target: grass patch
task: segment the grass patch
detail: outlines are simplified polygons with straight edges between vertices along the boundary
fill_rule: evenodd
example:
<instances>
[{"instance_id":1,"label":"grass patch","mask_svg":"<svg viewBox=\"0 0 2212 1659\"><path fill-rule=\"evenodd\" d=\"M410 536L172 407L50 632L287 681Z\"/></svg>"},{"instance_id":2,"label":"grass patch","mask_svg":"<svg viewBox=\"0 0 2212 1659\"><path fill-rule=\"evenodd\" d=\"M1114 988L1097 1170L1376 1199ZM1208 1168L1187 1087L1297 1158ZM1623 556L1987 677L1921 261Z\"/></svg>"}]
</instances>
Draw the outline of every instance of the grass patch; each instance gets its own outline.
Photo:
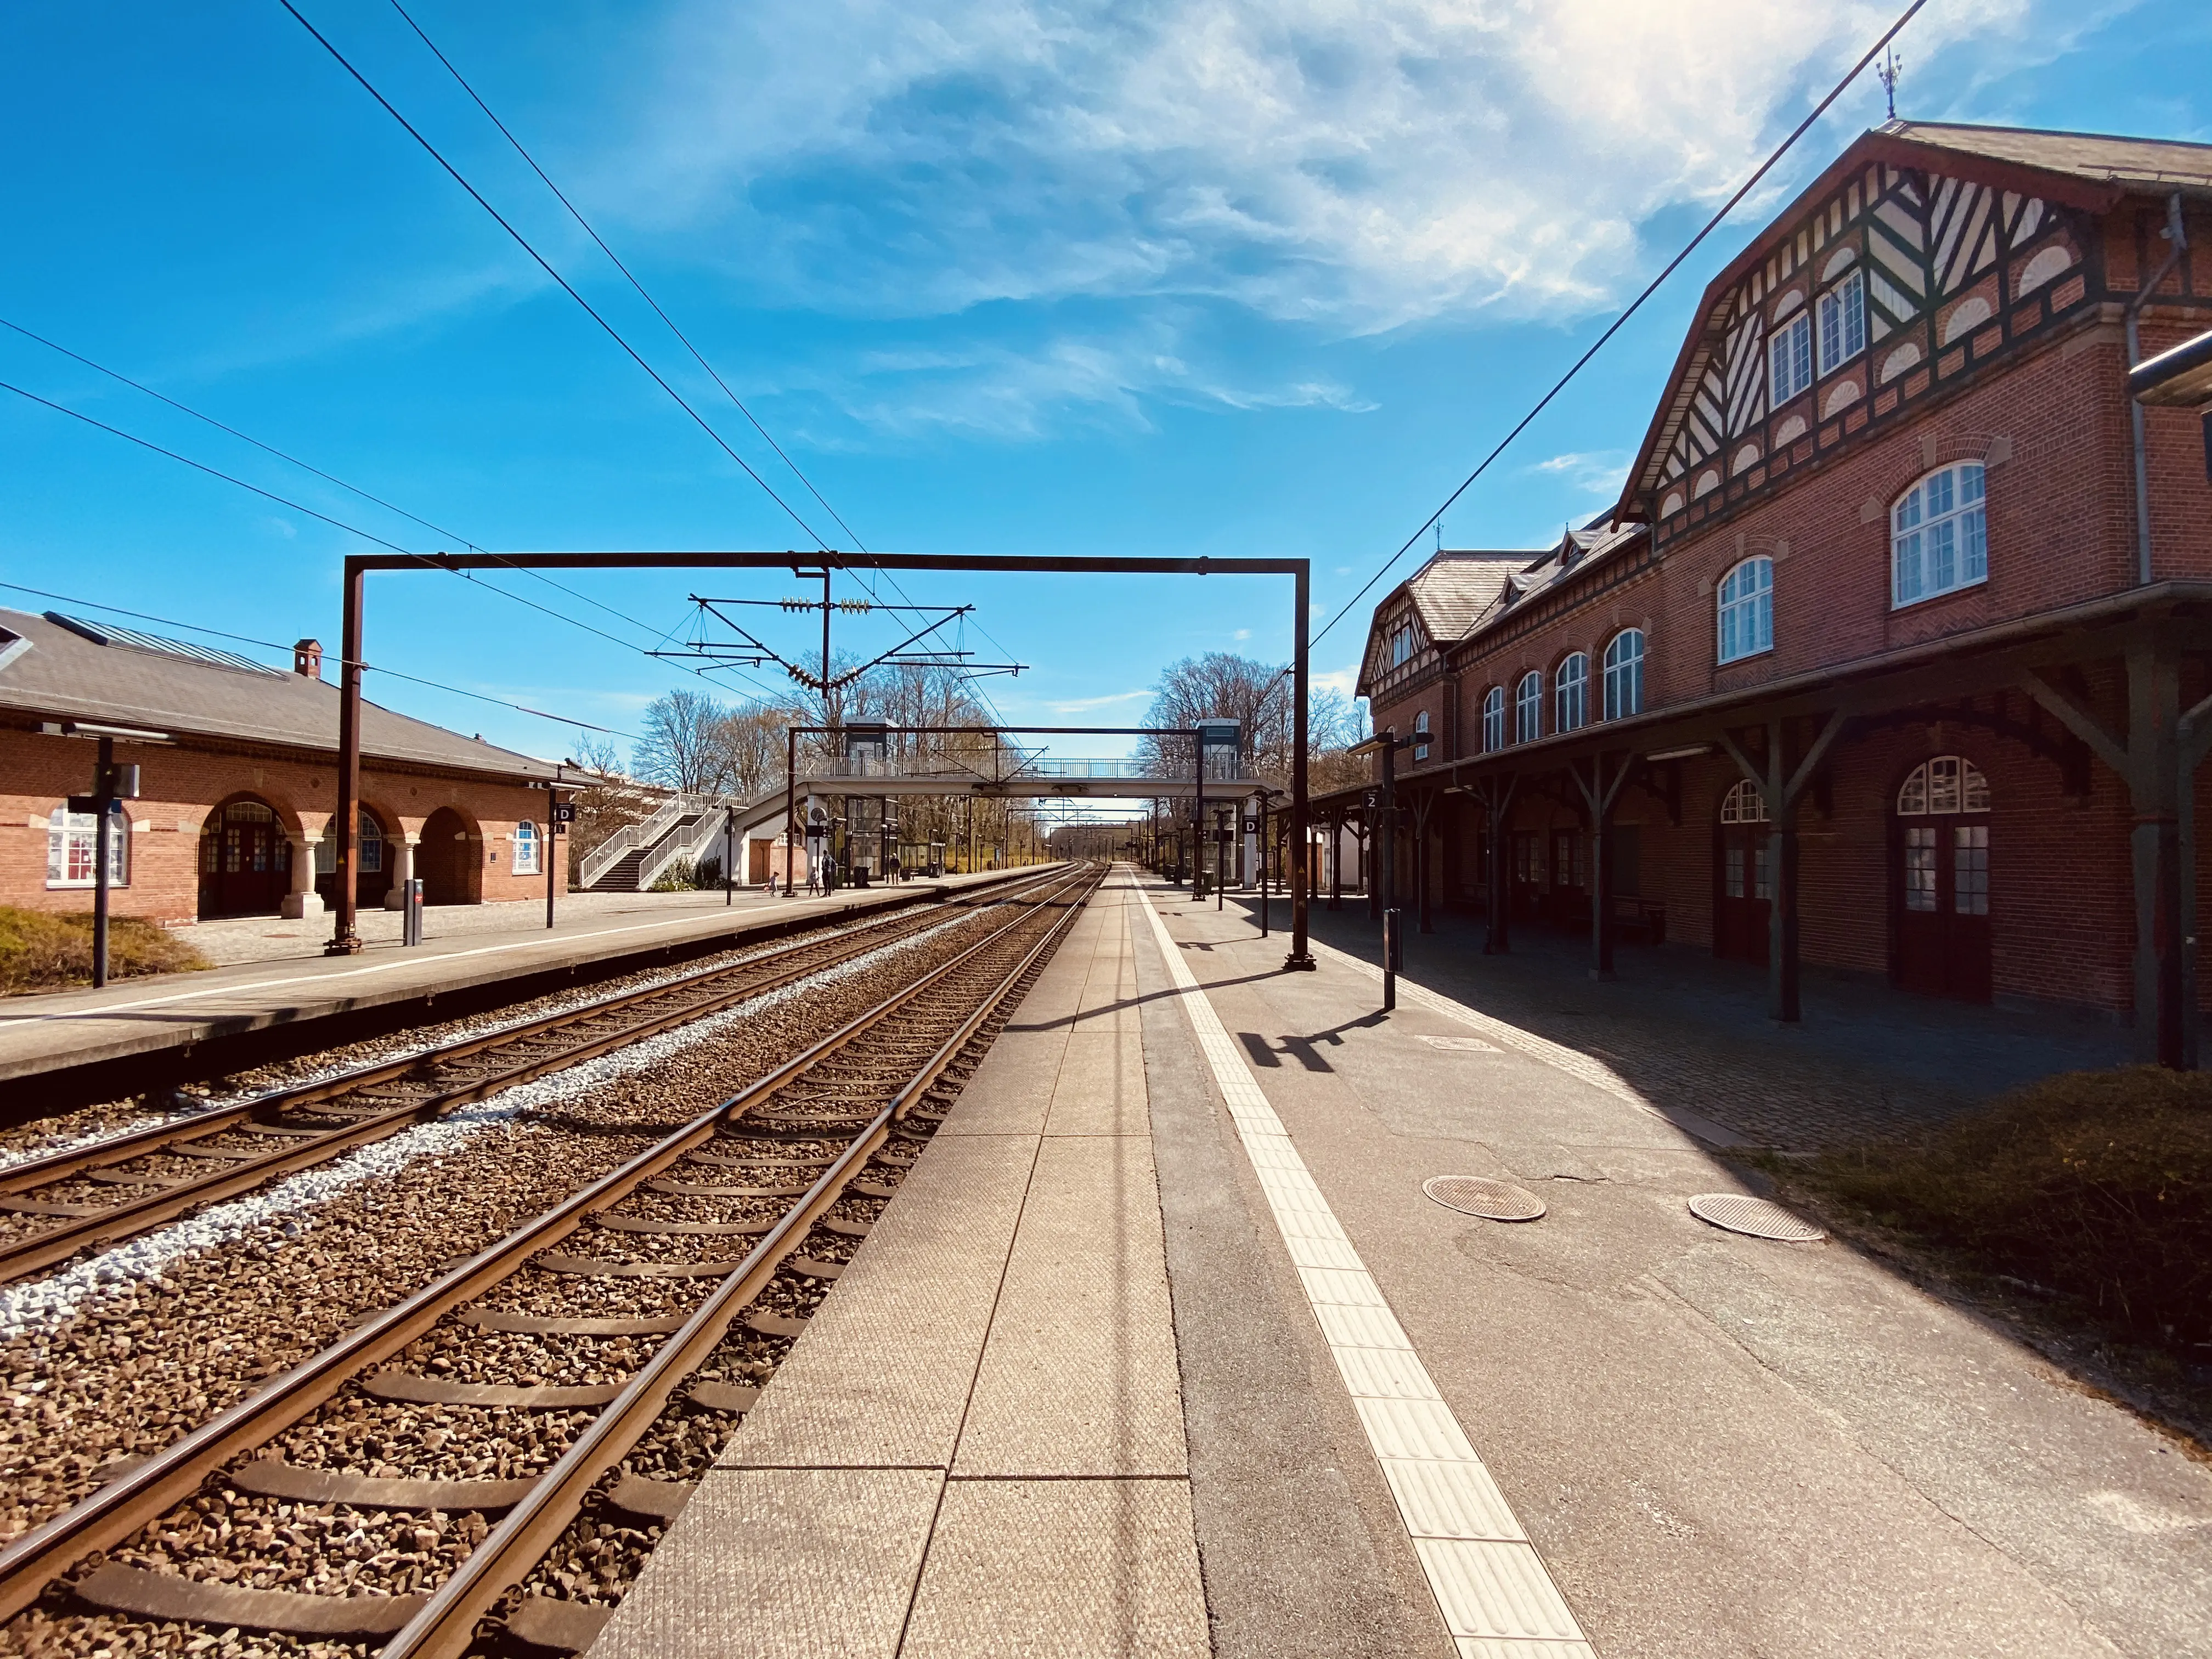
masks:
<instances>
[{"instance_id":1,"label":"grass patch","mask_svg":"<svg viewBox=\"0 0 2212 1659\"><path fill-rule=\"evenodd\" d=\"M90 984L92 974L92 915L88 913L61 915L0 906L0 994L20 994ZM212 965L195 947L143 918L111 917L109 927L109 971L112 978L209 969Z\"/></svg>"},{"instance_id":2,"label":"grass patch","mask_svg":"<svg viewBox=\"0 0 2212 1659\"><path fill-rule=\"evenodd\" d=\"M2011 1092L1924 1135L1838 1150L1809 1160L1769 1164L1782 1182L1928 1249L1958 1267L2070 1299L2109 1334L2194 1362L2212 1341L2212 1075L2142 1067L2061 1074Z\"/></svg>"}]
</instances>

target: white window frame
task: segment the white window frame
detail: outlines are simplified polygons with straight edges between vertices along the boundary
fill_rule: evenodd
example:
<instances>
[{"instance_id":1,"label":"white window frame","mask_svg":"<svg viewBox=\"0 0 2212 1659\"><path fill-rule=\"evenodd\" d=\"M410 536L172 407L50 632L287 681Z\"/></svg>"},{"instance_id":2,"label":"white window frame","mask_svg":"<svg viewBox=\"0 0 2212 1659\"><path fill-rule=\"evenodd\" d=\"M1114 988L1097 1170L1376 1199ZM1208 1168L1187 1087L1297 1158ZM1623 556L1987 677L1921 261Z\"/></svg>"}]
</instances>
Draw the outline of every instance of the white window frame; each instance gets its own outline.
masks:
<instances>
[{"instance_id":1,"label":"white window frame","mask_svg":"<svg viewBox=\"0 0 2212 1659\"><path fill-rule=\"evenodd\" d=\"M46 887L51 890L94 889L97 884L97 822L94 813L70 813L65 803L52 809L48 817L48 844ZM121 802L111 815L109 855L111 889L130 886L131 821ZM72 866L82 868L81 877L70 874Z\"/></svg>"},{"instance_id":2,"label":"white window frame","mask_svg":"<svg viewBox=\"0 0 2212 1659\"><path fill-rule=\"evenodd\" d=\"M513 840L512 873L515 875L534 875L543 873L540 854L541 838L534 821L522 820L515 825Z\"/></svg>"},{"instance_id":3,"label":"white window frame","mask_svg":"<svg viewBox=\"0 0 2212 1659\"><path fill-rule=\"evenodd\" d=\"M1644 711L1644 667L1646 647L1644 635L1639 629L1621 629L1607 644L1604 654L1604 719L1609 720L1632 717Z\"/></svg>"},{"instance_id":4,"label":"white window frame","mask_svg":"<svg viewBox=\"0 0 2212 1659\"><path fill-rule=\"evenodd\" d=\"M1737 781L1724 796L1720 812L1720 821L1724 824L1751 824L1770 823L1770 817L1764 796L1747 778Z\"/></svg>"},{"instance_id":5,"label":"white window frame","mask_svg":"<svg viewBox=\"0 0 2212 1659\"><path fill-rule=\"evenodd\" d=\"M1503 685L1491 687L1486 694L1483 707L1483 735L1485 752L1496 752L1506 748L1506 695Z\"/></svg>"},{"instance_id":6,"label":"white window frame","mask_svg":"<svg viewBox=\"0 0 2212 1659\"><path fill-rule=\"evenodd\" d=\"M1418 763L1429 759L1431 745L1427 740L1431 734L1430 717L1426 709L1416 713L1413 724L1413 735L1416 739L1413 750L1413 758Z\"/></svg>"},{"instance_id":7,"label":"white window frame","mask_svg":"<svg viewBox=\"0 0 2212 1659\"><path fill-rule=\"evenodd\" d=\"M359 811L356 842L358 873L363 876L382 873L385 842L388 840L379 821L365 807ZM336 839L334 817L313 850L316 877L336 874Z\"/></svg>"},{"instance_id":8,"label":"white window frame","mask_svg":"<svg viewBox=\"0 0 2212 1659\"><path fill-rule=\"evenodd\" d=\"M1818 302L1820 372L1825 375L1864 352L1867 343L1866 313L1863 271L1855 269L1820 296Z\"/></svg>"},{"instance_id":9,"label":"white window frame","mask_svg":"<svg viewBox=\"0 0 2212 1659\"><path fill-rule=\"evenodd\" d=\"M1893 501L1890 514L1892 609L1899 610L1987 582L1988 574L1986 471L1981 461L1962 461L1936 468L1916 481Z\"/></svg>"},{"instance_id":10,"label":"white window frame","mask_svg":"<svg viewBox=\"0 0 2212 1659\"><path fill-rule=\"evenodd\" d=\"M1542 736L1543 696L1543 677L1540 671L1530 670L1518 682L1515 699L1515 739L1517 744L1537 741Z\"/></svg>"},{"instance_id":11,"label":"white window frame","mask_svg":"<svg viewBox=\"0 0 2212 1659\"><path fill-rule=\"evenodd\" d=\"M1899 817L1982 814L1990 811L1990 795L1986 776L1972 761L1956 754L1934 757L1918 765L1899 787L1894 809Z\"/></svg>"},{"instance_id":12,"label":"white window frame","mask_svg":"<svg viewBox=\"0 0 2212 1659\"><path fill-rule=\"evenodd\" d=\"M1564 732L1580 729L1589 722L1589 659L1586 653L1576 652L1563 659L1554 674L1554 732Z\"/></svg>"},{"instance_id":13,"label":"white window frame","mask_svg":"<svg viewBox=\"0 0 2212 1659\"><path fill-rule=\"evenodd\" d=\"M1410 660L1414 654L1417 642L1414 627L1411 617L1401 617L1394 623L1389 636L1389 667L1394 669Z\"/></svg>"},{"instance_id":14,"label":"white window frame","mask_svg":"<svg viewBox=\"0 0 2212 1659\"><path fill-rule=\"evenodd\" d=\"M1716 589L1717 662L1724 665L1745 659L1773 649L1773 561L1769 555L1753 555L1732 566Z\"/></svg>"},{"instance_id":15,"label":"white window frame","mask_svg":"<svg viewBox=\"0 0 2212 1659\"><path fill-rule=\"evenodd\" d=\"M1769 343L1770 410L1776 410L1809 390L1813 382L1812 319L1802 310L1776 327Z\"/></svg>"}]
</instances>

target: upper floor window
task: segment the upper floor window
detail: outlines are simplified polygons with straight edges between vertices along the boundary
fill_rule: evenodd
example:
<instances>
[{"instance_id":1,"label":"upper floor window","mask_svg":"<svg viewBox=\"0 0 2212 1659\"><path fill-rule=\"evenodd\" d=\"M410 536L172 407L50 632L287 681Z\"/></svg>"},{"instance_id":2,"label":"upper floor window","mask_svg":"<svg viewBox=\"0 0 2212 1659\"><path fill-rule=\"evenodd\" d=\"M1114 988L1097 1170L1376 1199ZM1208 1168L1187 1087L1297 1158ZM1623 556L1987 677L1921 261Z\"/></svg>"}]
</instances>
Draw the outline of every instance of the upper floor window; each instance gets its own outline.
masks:
<instances>
[{"instance_id":1,"label":"upper floor window","mask_svg":"<svg viewBox=\"0 0 2212 1659\"><path fill-rule=\"evenodd\" d=\"M1540 737L1543 694L1542 676L1538 671L1530 671L1521 680L1516 690L1516 742L1532 742Z\"/></svg>"},{"instance_id":2,"label":"upper floor window","mask_svg":"<svg viewBox=\"0 0 2212 1659\"><path fill-rule=\"evenodd\" d=\"M49 815L46 884L50 888L90 888L96 884L97 859L96 844L97 818L92 812L69 812L64 805L54 808ZM119 801L110 814L107 849L110 885L128 885L128 847L131 825Z\"/></svg>"},{"instance_id":3,"label":"upper floor window","mask_svg":"<svg viewBox=\"0 0 2212 1659\"><path fill-rule=\"evenodd\" d=\"M1820 296L1818 304L1820 339L1820 369L1825 374L1865 349L1866 337L1863 275L1855 270Z\"/></svg>"},{"instance_id":4,"label":"upper floor window","mask_svg":"<svg viewBox=\"0 0 2212 1659\"><path fill-rule=\"evenodd\" d=\"M1413 655L1416 646L1416 635L1413 623L1410 617L1401 617L1393 626L1389 639L1389 664L1394 668L1403 664Z\"/></svg>"},{"instance_id":5,"label":"upper floor window","mask_svg":"<svg viewBox=\"0 0 2212 1659\"><path fill-rule=\"evenodd\" d=\"M1414 743L1413 757L1417 763L1428 760L1431 751L1431 745L1427 739L1431 731L1429 714L1425 709L1416 714L1413 727Z\"/></svg>"},{"instance_id":6,"label":"upper floor window","mask_svg":"<svg viewBox=\"0 0 2212 1659\"><path fill-rule=\"evenodd\" d=\"M1717 592L1717 660L1723 665L1772 648L1772 560L1761 555L1741 562L1723 579Z\"/></svg>"},{"instance_id":7,"label":"upper floor window","mask_svg":"<svg viewBox=\"0 0 2212 1659\"><path fill-rule=\"evenodd\" d=\"M1501 686L1491 688L1486 695L1483 705L1483 745L1486 753L1503 750L1506 745L1505 693Z\"/></svg>"},{"instance_id":8,"label":"upper floor window","mask_svg":"<svg viewBox=\"0 0 2212 1659\"><path fill-rule=\"evenodd\" d=\"M1979 462L1964 462L1937 470L1913 484L1896 503L1892 513L1893 608L1985 581L1988 577L1984 467Z\"/></svg>"},{"instance_id":9,"label":"upper floor window","mask_svg":"<svg viewBox=\"0 0 2212 1659\"><path fill-rule=\"evenodd\" d=\"M516 826L514 841L513 873L518 875L539 873L539 848L538 829L532 821L521 821Z\"/></svg>"},{"instance_id":10,"label":"upper floor window","mask_svg":"<svg viewBox=\"0 0 2212 1659\"><path fill-rule=\"evenodd\" d=\"M1588 709L1588 659L1584 653L1574 653L1562 661L1555 675L1555 731L1566 732L1578 729L1586 723Z\"/></svg>"},{"instance_id":11,"label":"upper floor window","mask_svg":"<svg viewBox=\"0 0 2212 1659\"><path fill-rule=\"evenodd\" d=\"M1644 707L1644 636L1639 629L1626 629L1615 635L1607 647L1604 655L1604 719L1613 720L1640 714Z\"/></svg>"},{"instance_id":12,"label":"upper floor window","mask_svg":"<svg viewBox=\"0 0 2212 1659\"><path fill-rule=\"evenodd\" d=\"M1801 313L1778 328L1770 343L1771 386L1770 404L1776 409L1810 388L1813 376L1811 319Z\"/></svg>"}]
</instances>

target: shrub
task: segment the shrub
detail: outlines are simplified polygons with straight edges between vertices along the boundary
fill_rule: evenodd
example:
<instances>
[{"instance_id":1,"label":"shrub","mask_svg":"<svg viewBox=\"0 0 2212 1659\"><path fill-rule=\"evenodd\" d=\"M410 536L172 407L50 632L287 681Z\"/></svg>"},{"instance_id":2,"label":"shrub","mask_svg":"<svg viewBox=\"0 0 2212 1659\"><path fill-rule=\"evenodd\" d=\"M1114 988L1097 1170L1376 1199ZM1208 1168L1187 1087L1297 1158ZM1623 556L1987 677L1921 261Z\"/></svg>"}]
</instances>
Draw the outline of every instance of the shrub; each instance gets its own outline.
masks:
<instances>
[{"instance_id":1,"label":"shrub","mask_svg":"<svg viewBox=\"0 0 2212 1659\"><path fill-rule=\"evenodd\" d=\"M1923 1239L1980 1270L2019 1278L2082 1299L2107 1326L2137 1340L2172 1347L2212 1341L2212 1076L2145 1066L2061 1074L2012 1092L1922 1137L1835 1152L1790 1170L1790 1178L1843 1200L1881 1224Z\"/></svg>"},{"instance_id":2,"label":"shrub","mask_svg":"<svg viewBox=\"0 0 2212 1659\"><path fill-rule=\"evenodd\" d=\"M657 892L671 892L693 890L697 885L696 870L691 860L679 857L653 882L647 890Z\"/></svg>"},{"instance_id":3,"label":"shrub","mask_svg":"<svg viewBox=\"0 0 2212 1659\"><path fill-rule=\"evenodd\" d=\"M88 913L61 915L0 906L0 994L16 994L90 983L92 974L92 915ZM111 978L204 969L212 966L194 946L139 917L111 917L109 927L109 969Z\"/></svg>"}]
</instances>

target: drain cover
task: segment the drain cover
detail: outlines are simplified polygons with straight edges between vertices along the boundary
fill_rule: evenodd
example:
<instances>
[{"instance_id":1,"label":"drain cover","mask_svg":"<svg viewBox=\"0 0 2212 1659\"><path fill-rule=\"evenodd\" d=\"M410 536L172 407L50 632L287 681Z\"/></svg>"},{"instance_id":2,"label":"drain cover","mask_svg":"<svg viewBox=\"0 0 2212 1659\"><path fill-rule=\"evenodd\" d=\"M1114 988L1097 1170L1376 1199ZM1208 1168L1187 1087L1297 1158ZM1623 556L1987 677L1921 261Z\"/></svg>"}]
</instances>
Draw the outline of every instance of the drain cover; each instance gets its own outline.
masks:
<instances>
[{"instance_id":1,"label":"drain cover","mask_svg":"<svg viewBox=\"0 0 2212 1659\"><path fill-rule=\"evenodd\" d=\"M1711 1224L1734 1232L1776 1241L1797 1243L1817 1242L1826 1237L1825 1232L1782 1206L1764 1199L1730 1194L1707 1194L1690 1198L1687 1206L1694 1215Z\"/></svg>"},{"instance_id":2,"label":"drain cover","mask_svg":"<svg viewBox=\"0 0 2212 1659\"><path fill-rule=\"evenodd\" d=\"M1499 1221L1530 1221L1542 1217L1547 1209L1544 1202L1525 1188L1510 1183L1466 1176L1440 1176L1424 1182L1423 1192L1433 1200L1462 1212Z\"/></svg>"},{"instance_id":3,"label":"drain cover","mask_svg":"<svg viewBox=\"0 0 2212 1659\"><path fill-rule=\"evenodd\" d=\"M1418 1040L1437 1049L1453 1052L1502 1053L1498 1046L1477 1037L1471 1036L1416 1034Z\"/></svg>"}]
</instances>

